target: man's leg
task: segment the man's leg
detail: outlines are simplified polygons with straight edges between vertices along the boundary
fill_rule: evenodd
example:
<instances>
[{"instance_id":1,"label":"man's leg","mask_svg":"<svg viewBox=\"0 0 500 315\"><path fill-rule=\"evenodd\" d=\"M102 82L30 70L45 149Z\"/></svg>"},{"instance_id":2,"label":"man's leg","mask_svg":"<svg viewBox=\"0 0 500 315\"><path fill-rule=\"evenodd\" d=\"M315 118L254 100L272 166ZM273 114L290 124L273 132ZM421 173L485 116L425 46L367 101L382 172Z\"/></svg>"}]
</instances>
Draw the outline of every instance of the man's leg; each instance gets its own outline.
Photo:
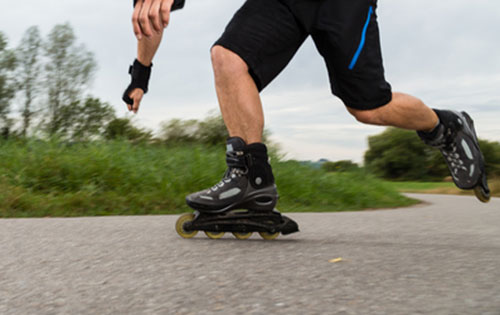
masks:
<instances>
[{"instance_id":1,"label":"man's leg","mask_svg":"<svg viewBox=\"0 0 500 315\"><path fill-rule=\"evenodd\" d=\"M393 93L392 100L386 105L370 110L359 110L348 107L348 111L359 121L368 124L387 126L392 126L411 130L424 131L431 131L436 127L439 121L437 114L432 109L427 106L419 99L410 95L402 93Z\"/></svg>"},{"instance_id":2,"label":"man's leg","mask_svg":"<svg viewBox=\"0 0 500 315\"><path fill-rule=\"evenodd\" d=\"M222 114L230 136L227 140L226 160L228 167L223 179L211 188L188 195L186 201L191 208L207 212L238 208L266 211L272 211L277 202L278 196L269 160L266 146L262 142L264 118L258 89L254 80L249 72L249 68L242 58L235 53L219 45L215 45L211 51L217 93Z\"/></svg>"},{"instance_id":3,"label":"man's leg","mask_svg":"<svg viewBox=\"0 0 500 315\"><path fill-rule=\"evenodd\" d=\"M266 146L262 142L264 119L259 92L269 84L286 66L308 35L285 4L280 1L256 0L248 0L234 16L223 34L215 43L211 53L215 78L216 89L223 118L230 135L226 143L226 162L228 167L222 180L212 187L189 195L186 199L189 206L197 210L207 212L229 211L233 209L247 209L251 211L272 212L277 202L278 196Z\"/></svg>"},{"instance_id":4,"label":"man's leg","mask_svg":"<svg viewBox=\"0 0 500 315\"><path fill-rule=\"evenodd\" d=\"M490 193L484 168L484 158L480 150L473 122L466 112L454 112L446 110L433 110L428 107L420 100L410 95L399 93L393 93L392 100L386 105L370 110L359 110L348 108L349 112L355 116L358 121L369 124L391 126L418 131L419 136L428 144L441 150L456 185L463 189L474 189L477 198L484 202L488 202L490 198Z\"/></svg>"},{"instance_id":5,"label":"man's leg","mask_svg":"<svg viewBox=\"0 0 500 315\"><path fill-rule=\"evenodd\" d=\"M262 142L262 136L264 125L264 118L262 106L258 89L253 79L249 73L247 64L236 54L229 50L221 46L216 45L212 49L211 53L215 79L216 90L220 107L225 124L231 137L240 137L248 144Z\"/></svg>"}]
</instances>

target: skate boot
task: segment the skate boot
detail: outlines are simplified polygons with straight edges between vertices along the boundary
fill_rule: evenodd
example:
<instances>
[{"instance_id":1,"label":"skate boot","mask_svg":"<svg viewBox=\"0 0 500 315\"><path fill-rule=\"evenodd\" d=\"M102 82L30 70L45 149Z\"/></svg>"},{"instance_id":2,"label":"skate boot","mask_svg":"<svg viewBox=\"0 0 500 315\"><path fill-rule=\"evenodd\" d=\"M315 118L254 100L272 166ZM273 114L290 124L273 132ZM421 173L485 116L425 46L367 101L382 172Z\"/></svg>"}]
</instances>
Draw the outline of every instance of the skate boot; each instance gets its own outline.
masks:
<instances>
[{"instance_id":1,"label":"skate boot","mask_svg":"<svg viewBox=\"0 0 500 315\"><path fill-rule=\"evenodd\" d=\"M451 173L453 180L457 187L464 189L474 189L475 194L478 199L483 202L488 202L490 198L490 191L488 187L485 169L485 161L480 149L473 121L469 115L465 112L458 112L446 110L434 110L440 119L439 125L432 132L417 132L421 139L428 145L438 148L441 152Z\"/></svg>"},{"instance_id":2,"label":"skate boot","mask_svg":"<svg viewBox=\"0 0 500 315\"><path fill-rule=\"evenodd\" d=\"M252 232L258 232L265 239L272 239L278 236L280 232L285 235L298 231L298 226L294 221L282 215L274 208L278 200L278 195L265 145L261 143L255 143L248 145L239 137L231 137L227 141L226 161L228 168L220 182L210 188L188 195L186 199L187 204L195 210L194 214L186 214L180 217L176 225L176 230L182 237L189 238L194 236L200 230L204 231L209 238L221 238L225 232L232 232L237 239L245 239L251 236Z\"/></svg>"}]
</instances>

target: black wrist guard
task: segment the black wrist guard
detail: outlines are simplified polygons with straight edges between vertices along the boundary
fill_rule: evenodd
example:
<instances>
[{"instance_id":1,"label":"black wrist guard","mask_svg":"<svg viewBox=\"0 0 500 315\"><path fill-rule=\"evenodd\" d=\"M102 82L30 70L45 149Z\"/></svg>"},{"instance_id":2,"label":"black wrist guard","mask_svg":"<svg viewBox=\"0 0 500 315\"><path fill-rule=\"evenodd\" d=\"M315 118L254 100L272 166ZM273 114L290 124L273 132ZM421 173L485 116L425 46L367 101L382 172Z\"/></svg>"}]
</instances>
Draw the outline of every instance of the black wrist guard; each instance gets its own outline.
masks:
<instances>
[{"instance_id":1,"label":"black wrist guard","mask_svg":"<svg viewBox=\"0 0 500 315\"><path fill-rule=\"evenodd\" d=\"M133 105L133 101L128 94L134 89L139 88L143 90L145 95L148 91L148 85L151 73L152 64L148 67L143 65L136 59L133 64L129 68L129 73L131 76L131 82L125 91L122 98L126 104Z\"/></svg>"},{"instance_id":2,"label":"black wrist guard","mask_svg":"<svg viewBox=\"0 0 500 315\"><path fill-rule=\"evenodd\" d=\"M171 8L171 12L172 11L179 9L182 9L184 7L185 1L186 0L175 0Z\"/></svg>"},{"instance_id":3,"label":"black wrist guard","mask_svg":"<svg viewBox=\"0 0 500 315\"><path fill-rule=\"evenodd\" d=\"M174 0L174 3L172 4L171 11L177 10L178 9L182 9L184 7L185 1L186 0ZM138 0L134 0L134 8L135 6Z\"/></svg>"}]
</instances>

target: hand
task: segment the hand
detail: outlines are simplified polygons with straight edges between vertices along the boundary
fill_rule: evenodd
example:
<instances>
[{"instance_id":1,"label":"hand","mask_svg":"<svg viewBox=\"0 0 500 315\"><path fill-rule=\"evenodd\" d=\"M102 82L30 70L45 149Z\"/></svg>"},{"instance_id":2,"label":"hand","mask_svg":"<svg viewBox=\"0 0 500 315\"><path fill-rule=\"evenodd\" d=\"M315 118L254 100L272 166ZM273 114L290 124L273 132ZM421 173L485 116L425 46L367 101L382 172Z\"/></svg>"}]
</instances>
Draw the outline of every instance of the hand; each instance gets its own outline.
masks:
<instances>
[{"instance_id":1,"label":"hand","mask_svg":"<svg viewBox=\"0 0 500 315\"><path fill-rule=\"evenodd\" d=\"M170 17L170 11L173 4L174 0L138 0L134 9L132 17L133 30L138 40L145 36L149 38L153 35L153 32L160 33L168 25Z\"/></svg>"},{"instance_id":2,"label":"hand","mask_svg":"<svg viewBox=\"0 0 500 315\"><path fill-rule=\"evenodd\" d=\"M129 96L133 101L133 105L127 104L128 109L129 111L133 111L135 115L137 113L144 94L144 91L140 88L136 88L134 89L133 89L129 95Z\"/></svg>"}]
</instances>

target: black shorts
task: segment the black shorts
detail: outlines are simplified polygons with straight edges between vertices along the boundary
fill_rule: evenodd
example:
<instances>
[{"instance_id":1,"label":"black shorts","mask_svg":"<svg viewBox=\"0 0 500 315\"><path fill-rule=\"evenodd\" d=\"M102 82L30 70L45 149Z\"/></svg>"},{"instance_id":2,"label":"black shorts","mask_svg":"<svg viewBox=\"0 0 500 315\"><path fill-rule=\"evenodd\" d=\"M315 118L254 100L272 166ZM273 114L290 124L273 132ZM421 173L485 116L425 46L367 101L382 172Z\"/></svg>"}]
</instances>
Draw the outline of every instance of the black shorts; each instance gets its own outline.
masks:
<instances>
[{"instance_id":1,"label":"black shorts","mask_svg":"<svg viewBox=\"0 0 500 315\"><path fill-rule=\"evenodd\" d=\"M220 45L238 54L247 64L251 75L260 91L266 87L285 67L308 36L311 35L318 50L325 60L329 75L332 92L342 100L346 106L356 109L373 109L387 104L392 98L391 85L385 81L376 12L377 0L247 0L234 16L215 45Z\"/></svg>"}]
</instances>

